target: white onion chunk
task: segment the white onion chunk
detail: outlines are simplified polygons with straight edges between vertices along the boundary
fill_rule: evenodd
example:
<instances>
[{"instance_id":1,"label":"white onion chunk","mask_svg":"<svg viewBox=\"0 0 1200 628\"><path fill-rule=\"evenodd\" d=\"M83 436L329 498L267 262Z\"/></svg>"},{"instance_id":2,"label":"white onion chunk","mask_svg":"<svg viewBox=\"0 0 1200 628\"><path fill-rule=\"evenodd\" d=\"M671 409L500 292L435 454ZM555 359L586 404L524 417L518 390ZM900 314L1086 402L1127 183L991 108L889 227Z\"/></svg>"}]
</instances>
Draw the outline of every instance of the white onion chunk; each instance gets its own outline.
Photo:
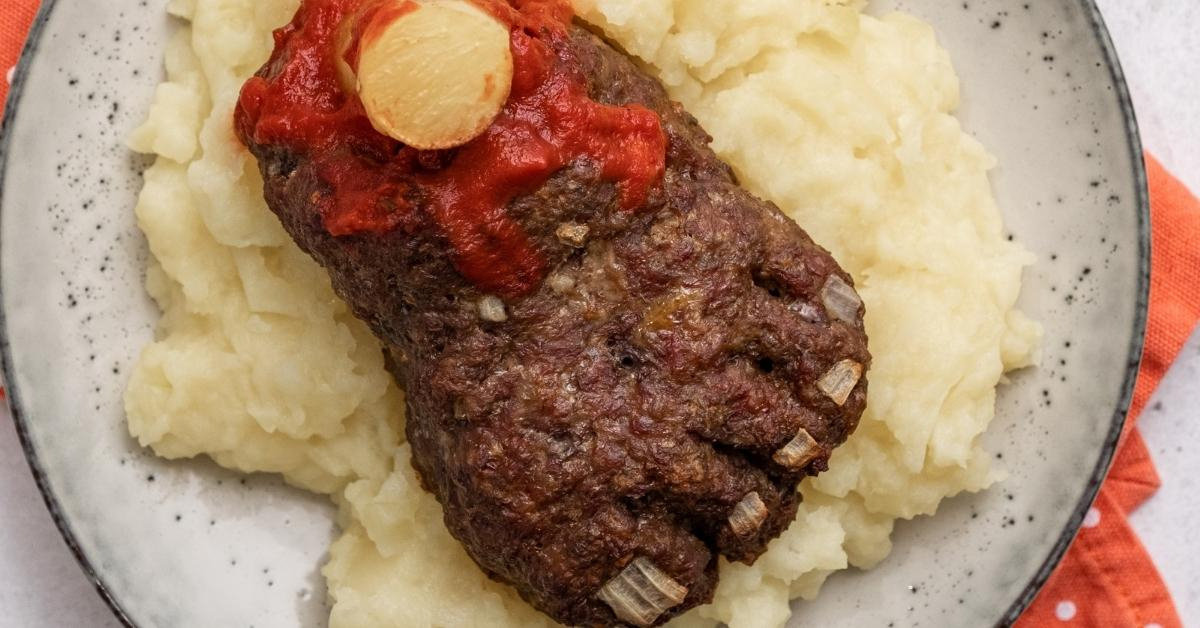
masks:
<instances>
[{"instance_id":1,"label":"white onion chunk","mask_svg":"<svg viewBox=\"0 0 1200 628\"><path fill-rule=\"evenodd\" d=\"M757 492L752 491L745 496L735 507L729 518L729 523L731 528L738 537L749 537L756 534L769 514L766 506Z\"/></svg>"},{"instance_id":2,"label":"white onion chunk","mask_svg":"<svg viewBox=\"0 0 1200 628\"><path fill-rule=\"evenodd\" d=\"M620 620L639 626L650 626L665 612L682 603L687 596L688 588L680 584L646 558L638 557L600 589L598 597L609 605Z\"/></svg>"},{"instance_id":3,"label":"white onion chunk","mask_svg":"<svg viewBox=\"0 0 1200 628\"><path fill-rule=\"evenodd\" d=\"M844 280L839 276L835 274L829 276L821 291L821 299L828 315L849 325L858 325L859 313L863 303L856 291Z\"/></svg>"},{"instance_id":4,"label":"white onion chunk","mask_svg":"<svg viewBox=\"0 0 1200 628\"><path fill-rule=\"evenodd\" d=\"M839 406L844 405L862 377L864 368L862 364L851 360L843 360L831 368L817 383L819 389Z\"/></svg>"},{"instance_id":5,"label":"white onion chunk","mask_svg":"<svg viewBox=\"0 0 1200 628\"><path fill-rule=\"evenodd\" d=\"M784 467L795 470L802 469L820 455L822 450L818 442L805 430L801 428L795 437L785 446L776 452L773 457L774 461Z\"/></svg>"},{"instance_id":6,"label":"white onion chunk","mask_svg":"<svg viewBox=\"0 0 1200 628\"><path fill-rule=\"evenodd\" d=\"M495 296L489 295L484 297L479 301L478 306L480 317L484 320L490 322L499 323L507 321L508 317L504 302Z\"/></svg>"}]
</instances>

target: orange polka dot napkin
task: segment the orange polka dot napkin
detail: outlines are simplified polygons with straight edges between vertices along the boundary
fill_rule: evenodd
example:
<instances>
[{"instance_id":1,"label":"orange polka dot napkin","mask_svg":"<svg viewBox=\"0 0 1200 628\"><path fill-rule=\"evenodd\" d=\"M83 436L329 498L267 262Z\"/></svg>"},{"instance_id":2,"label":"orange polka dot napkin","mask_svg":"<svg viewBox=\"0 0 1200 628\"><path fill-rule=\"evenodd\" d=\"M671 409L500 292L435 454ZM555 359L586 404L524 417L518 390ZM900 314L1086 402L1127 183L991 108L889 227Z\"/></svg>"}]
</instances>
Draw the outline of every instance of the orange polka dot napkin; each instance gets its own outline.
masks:
<instances>
[{"instance_id":1,"label":"orange polka dot napkin","mask_svg":"<svg viewBox=\"0 0 1200 628\"><path fill-rule=\"evenodd\" d=\"M1147 158L1152 201L1153 245L1151 302L1146 351L1124 440L1109 476L1076 541L1037 599L1017 624L1017 628L1036 628L1061 625L1083 628L1182 628L1170 596L1151 560L1127 521L1127 515L1157 490L1160 481L1144 443L1134 426L1137 417L1200 318L1200 231L1200 203L1152 157ZM9 80L0 81L0 98L6 98L11 75L40 0L3 0L0 4L0 69Z\"/></svg>"},{"instance_id":2,"label":"orange polka dot napkin","mask_svg":"<svg viewBox=\"0 0 1200 628\"><path fill-rule=\"evenodd\" d=\"M0 102L7 98L8 90L12 75L12 69L16 64L29 29L41 0L3 0L0 4L0 73L4 73L4 80L0 82Z\"/></svg>"}]
</instances>

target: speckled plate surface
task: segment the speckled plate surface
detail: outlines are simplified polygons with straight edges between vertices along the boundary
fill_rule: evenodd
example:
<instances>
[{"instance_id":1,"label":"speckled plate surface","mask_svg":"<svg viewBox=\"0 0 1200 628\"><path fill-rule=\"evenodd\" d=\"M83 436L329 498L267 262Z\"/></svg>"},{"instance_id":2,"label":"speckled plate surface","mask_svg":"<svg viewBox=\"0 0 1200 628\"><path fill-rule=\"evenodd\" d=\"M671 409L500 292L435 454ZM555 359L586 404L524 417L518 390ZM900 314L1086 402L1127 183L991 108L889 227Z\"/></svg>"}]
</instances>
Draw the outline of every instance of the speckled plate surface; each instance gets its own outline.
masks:
<instances>
[{"instance_id":1,"label":"speckled plate surface","mask_svg":"<svg viewBox=\"0 0 1200 628\"><path fill-rule=\"evenodd\" d=\"M66 539L114 611L131 626L324 626L327 610L318 569L333 531L332 509L321 500L287 488L272 477L239 478L205 462L161 463L136 446L124 432L121 394L130 362L151 335L156 312L141 286L146 251L132 212L144 162L123 147L122 138L143 118L160 75L163 48L171 27L162 0L46 0L15 80L4 129L0 199L0 305L3 309L3 356L11 403L34 472ZM1010 232L1041 256L1028 275L1020 306L1047 327L1043 368L1020 373L1002 391L988 445L1012 475L986 494L959 497L946 503L937 517L898 525L894 553L876 572L837 575L816 602L799 605L795 626L982 626L1007 623L1028 603L1077 530L1113 453L1139 360L1148 285L1148 214L1139 140L1119 67L1092 0L880 1L872 10L902 8L932 22L954 59L963 82L965 126L1000 158L994 181Z\"/></svg>"}]
</instances>

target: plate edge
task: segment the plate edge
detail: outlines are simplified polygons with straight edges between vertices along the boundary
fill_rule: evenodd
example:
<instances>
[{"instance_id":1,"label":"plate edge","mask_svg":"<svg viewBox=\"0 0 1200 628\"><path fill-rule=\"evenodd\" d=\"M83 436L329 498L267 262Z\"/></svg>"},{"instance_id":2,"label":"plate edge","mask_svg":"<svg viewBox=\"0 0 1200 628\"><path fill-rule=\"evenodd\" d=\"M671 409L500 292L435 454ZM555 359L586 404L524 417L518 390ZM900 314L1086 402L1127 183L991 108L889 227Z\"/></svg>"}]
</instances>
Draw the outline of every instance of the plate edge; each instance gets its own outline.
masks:
<instances>
[{"instance_id":1,"label":"plate edge","mask_svg":"<svg viewBox=\"0 0 1200 628\"><path fill-rule=\"evenodd\" d=\"M1139 254L1135 319L1123 390L1101 453L1083 496L1058 540L1032 580L995 625L1010 627L1029 606L1045 584L1078 533L1085 516L1095 499L1112 464L1131 403L1144 348L1150 285L1150 211L1148 187L1139 128L1124 72L1102 15L1094 0L1078 0L1089 15L1093 30L1100 44L1123 112L1137 195ZM5 396L24 453L41 495L60 534L94 588L119 621L128 628L137 628L81 548L70 525L63 515L57 500L41 467L26 426L17 390L9 385ZM47 23L59 0L43 0L15 70L0 129L0 208L3 204L3 182L11 150L11 128L15 123L32 59L39 47ZM6 313L0 306L0 366L7 382L12 365Z\"/></svg>"},{"instance_id":2,"label":"plate edge","mask_svg":"<svg viewBox=\"0 0 1200 628\"><path fill-rule=\"evenodd\" d=\"M93 587L120 623L127 628L137 628L82 549L71 526L63 514L57 499L41 466L24 418L18 390L8 383L12 381L7 375L13 371L6 312L0 306L0 364L5 380L5 402L8 406L21 447L43 500L60 535ZM0 208L3 204L4 182L12 146L11 131L19 114L19 109L32 60L41 43L50 17L58 0L43 0L34 20L14 72L0 128ZM0 282L0 296L4 292ZM0 211L0 222L4 219Z\"/></svg>"},{"instance_id":3,"label":"plate edge","mask_svg":"<svg viewBox=\"0 0 1200 628\"><path fill-rule=\"evenodd\" d=\"M1127 420L1144 352L1149 303L1152 238L1150 228L1151 221L1148 182L1144 158L1144 151L1136 114L1123 68L1102 14L1095 0L1078 0L1088 15L1095 35L1102 48L1104 62L1108 69L1123 114L1137 200L1139 254L1135 316L1133 334L1127 356L1127 364L1123 388L1103 448L1081 499L1058 540L1033 577L995 626L1000 627L1012 626L1038 595L1074 541L1110 470Z\"/></svg>"}]
</instances>

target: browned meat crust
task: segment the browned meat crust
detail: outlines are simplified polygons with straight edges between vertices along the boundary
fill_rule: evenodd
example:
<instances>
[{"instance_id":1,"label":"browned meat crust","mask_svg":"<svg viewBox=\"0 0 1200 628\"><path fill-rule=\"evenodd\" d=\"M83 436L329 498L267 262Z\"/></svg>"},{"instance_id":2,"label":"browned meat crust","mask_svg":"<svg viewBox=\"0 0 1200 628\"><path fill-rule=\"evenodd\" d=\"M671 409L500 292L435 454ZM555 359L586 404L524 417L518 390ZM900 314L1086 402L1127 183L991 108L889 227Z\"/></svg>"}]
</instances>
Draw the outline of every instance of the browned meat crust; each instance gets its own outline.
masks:
<instances>
[{"instance_id":1,"label":"browned meat crust","mask_svg":"<svg viewBox=\"0 0 1200 628\"><path fill-rule=\"evenodd\" d=\"M592 98L607 104L641 103L661 115L669 138L668 166L662 188L641 212L620 211L616 190L588 163L576 163L509 208L551 262L552 274L536 293L480 315L481 294L454 272L444 240L433 230L332 238L323 227L310 199L327 191L304 157L277 146L251 145L266 180L266 200L301 247L329 270L336 290L387 346L397 379L407 391L407 433L418 473L444 506L446 526L490 577L513 585L527 601L567 625L612 625L620 622L596 593L636 557L648 559L687 589L686 600L658 618L658 623L710 599L718 578L717 555L750 563L793 521L798 504L797 482L826 468L829 455L853 431L865 406L866 382L863 378L840 406L818 382L843 360L869 365L861 308L855 301L845 322L823 305L821 293L832 277L851 282L830 255L772 205L750 196L708 148L709 136L630 60L578 27L568 42L589 81ZM789 469L772 456L804 431L816 441L815 457ZM728 523L735 506L754 491L768 511L759 528L740 520L741 536Z\"/></svg>"}]
</instances>

